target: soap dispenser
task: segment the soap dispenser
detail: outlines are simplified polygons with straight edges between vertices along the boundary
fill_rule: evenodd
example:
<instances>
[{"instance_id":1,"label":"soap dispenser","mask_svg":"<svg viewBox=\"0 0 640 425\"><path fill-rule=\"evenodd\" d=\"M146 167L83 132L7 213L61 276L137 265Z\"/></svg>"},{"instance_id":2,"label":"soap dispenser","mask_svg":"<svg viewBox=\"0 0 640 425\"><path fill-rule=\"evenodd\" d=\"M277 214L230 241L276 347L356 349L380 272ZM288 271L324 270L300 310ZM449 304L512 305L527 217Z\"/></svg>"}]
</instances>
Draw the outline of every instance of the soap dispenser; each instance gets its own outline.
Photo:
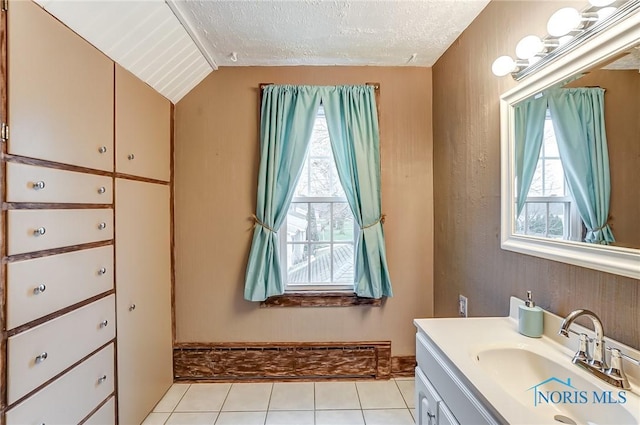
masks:
<instances>
[{"instance_id":1,"label":"soap dispenser","mask_svg":"<svg viewBox=\"0 0 640 425\"><path fill-rule=\"evenodd\" d=\"M541 337L543 330L543 311L540 307L536 306L532 299L532 295L531 291L527 291L527 299L524 305L519 305L519 314L518 329L519 333L529 337Z\"/></svg>"}]
</instances>

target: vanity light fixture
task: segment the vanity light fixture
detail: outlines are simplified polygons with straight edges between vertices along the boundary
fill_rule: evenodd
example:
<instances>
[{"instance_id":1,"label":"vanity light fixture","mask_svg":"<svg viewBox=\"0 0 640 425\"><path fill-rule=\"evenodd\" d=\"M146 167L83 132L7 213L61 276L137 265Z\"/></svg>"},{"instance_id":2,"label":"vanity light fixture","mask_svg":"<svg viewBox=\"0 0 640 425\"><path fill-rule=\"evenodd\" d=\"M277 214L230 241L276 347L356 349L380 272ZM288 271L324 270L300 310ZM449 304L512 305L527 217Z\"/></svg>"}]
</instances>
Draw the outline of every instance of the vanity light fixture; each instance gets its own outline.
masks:
<instances>
[{"instance_id":1,"label":"vanity light fixture","mask_svg":"<svg viewBox=\"0 0 640 425\"><path fill-rule=\"evenodd\" d=\"M546 63L571 50L590 37L594 33L601 30L617 20L640 8L640 0L589 0L589 5L581 11L571 7L561 8L552 15L548 21L547 26L548 35L544 37L539 37L535 35L527 35L517 43L515 50L517 61L510 56L500 56L492 64L492 73L499 77L511 74L514 79L519 80L543 67Z\"/></svg>"}]
</instances>

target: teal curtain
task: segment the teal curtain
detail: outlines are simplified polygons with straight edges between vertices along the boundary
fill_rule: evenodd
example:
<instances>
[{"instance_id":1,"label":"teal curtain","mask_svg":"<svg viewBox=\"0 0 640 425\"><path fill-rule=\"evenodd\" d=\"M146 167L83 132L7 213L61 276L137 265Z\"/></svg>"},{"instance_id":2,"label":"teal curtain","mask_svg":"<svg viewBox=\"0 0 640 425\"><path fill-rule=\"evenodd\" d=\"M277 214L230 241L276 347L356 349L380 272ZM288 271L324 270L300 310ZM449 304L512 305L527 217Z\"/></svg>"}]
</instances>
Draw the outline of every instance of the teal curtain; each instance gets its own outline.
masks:
<instances>
[{"instance_id":1,"label":"teal curtain","mask_svg":"<svg viewBox=\"0 0 640 425\"><path fill-rule=\"evenodd\" d=\"M516 191L517 200L516 217L519 217L526 202L528 194L538 162L544 134L544 126L547 107L547 101L546 96L540 95L516 105L514 109L515 117L515 139L514 143L515 163Z\"/></svg>"},{"instance_id":2,"label":"teal curtain","mask_svg":"<svg viewBox=\"0 0 640 425\"><path fill-rule=\"evenodd\" d=\"M284 290L279 259L279 246L277 232L284 220L298 179L300 175L320 101L320 94L316 87L308 86L283 86L271 85L264 88L261 109L260 144L260 163L258 180L257 203L253 239L246 272L244 298L251 301L262 301L270 296L283 294Z\"/></svg>"},{"instance_id":3,"label":"teal curtain","mask_svg":"<svg viewBox=\"0 0 640 425\"><path fill-rule=\"evenodd\" d=\"M567 183L577 206L580 215L587 228L586 242L601 244L609 244L616 241L608 223L610 196L610 178L609 161L604 118L604 88L572 88L549 91L549 106Z\"/></svg>"},{"instance_id":4,"label":"teal curtain","mask_svg":"<svg viewBox=\"0 0 640 425\"><path fill-rule=\"evenodd\" d=\"M322 102L324 107L332 147L339 177L345 192L348 203L361 230L357 238L355 256L355 292L359 297L377 298L393 296L386 257L381 207L380 180L380 141L374 88L370 86L337 86L323 88Z\"/></svg>"}]
</instances>

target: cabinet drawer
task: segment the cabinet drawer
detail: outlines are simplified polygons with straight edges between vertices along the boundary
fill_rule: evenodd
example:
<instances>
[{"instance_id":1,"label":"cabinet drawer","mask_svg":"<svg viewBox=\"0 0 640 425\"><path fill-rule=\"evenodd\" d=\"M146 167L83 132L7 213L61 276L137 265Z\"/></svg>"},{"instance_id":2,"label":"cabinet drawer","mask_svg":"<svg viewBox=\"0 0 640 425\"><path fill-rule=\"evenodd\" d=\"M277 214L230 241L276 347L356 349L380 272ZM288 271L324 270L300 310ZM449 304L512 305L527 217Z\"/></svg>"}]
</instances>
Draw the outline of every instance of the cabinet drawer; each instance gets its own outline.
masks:
<instances>
[{"instance_id":1,"label":"cabinet drawer","mask_svg":"<svg viewBox=\"0 0 640 425\"><path fill-rule=\"evenodd\" d=\"M8 338L7 347L8 366L7 370L8 396L8 404L12 403L115 337L115 296L111 295L102 299L21 333Z\"/></svg>"},{"instance_id":2,"label":"cabinet drawer","mask_svg":"<svg viewBox=\"0 0 640 425\"><path fill-rule=\"evenodd\" d=\"M7 329L11 329L101 293L111 290L114 284L113 261L113 245L11 263L7 263Z\"/></svg>"},{"instance_id":3,"label":"cabinet drawer","mask_svg":"<svg viewBox=\"0 0 640 425\"><path fill-rule=\"evenodd\" d=\"M111 204L113 199L112 182L111 177L42 167L15 163L7 163L7 202L63 203Z\"/></svg>"},{"instance_id":4,"label":"cabinet drawer","mask_svg":"<svg viewBox=\"0 0 640 425\"><path fill-rule=\"evenodd\" d=\"M115 397L111 397L107 403L106 403L86 421L83 425L115 425Z\"/></svg>"},{"instance_id":5,"label":"cabinet drawer","mask_svg":"<svg viewBox=\"0 0 640 425\"><path fill-rule=\"evenodd\" d=\"M84 418L114 391L114 349L112 343L102 350L10 410L6 414L6 425L38 424L61 425L77 424ZM100 413L104 416L97 417L109 418L109 403L111 403L111 418L113 418L113 403L111 401L92 416L92 418ZM103 425L115 423L111 422L99 422ZM105 413L100 412L106 407Z\"/></svg>"},{"instance_id":6,"label":"cabinet drawer","mask_svg":"<svg viewBox=\"0 0 640 425\"><path fill-rule=\"evenodd\" d=\"M62 209L60 210L8 210L8 255L37 251L98 241L113 239L113 209Z\"/></svg>"}]
</instances>

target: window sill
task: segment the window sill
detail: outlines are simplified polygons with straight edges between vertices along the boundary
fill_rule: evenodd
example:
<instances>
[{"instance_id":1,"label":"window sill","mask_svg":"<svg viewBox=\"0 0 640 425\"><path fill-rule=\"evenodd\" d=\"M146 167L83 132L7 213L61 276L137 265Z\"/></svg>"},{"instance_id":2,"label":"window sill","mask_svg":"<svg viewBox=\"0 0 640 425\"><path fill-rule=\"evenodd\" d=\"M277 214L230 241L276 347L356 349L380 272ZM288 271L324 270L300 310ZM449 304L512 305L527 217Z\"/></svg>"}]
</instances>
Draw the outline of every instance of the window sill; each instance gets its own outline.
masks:
<instances>
[{"instance_id":1,"label":"window sill","mask_svg":"<svg viewBox=\"0 0 640 425\"><path fill-rule=\"evenodd\" d=\"M361 306L363 305L377 307L382 306L382 299L365 298L359 297L354 293L342 292L298 292L294 293L286 293L282 295L270 297L259 305L262 307L338 307Z\"/></svg>"}]
</instances>

